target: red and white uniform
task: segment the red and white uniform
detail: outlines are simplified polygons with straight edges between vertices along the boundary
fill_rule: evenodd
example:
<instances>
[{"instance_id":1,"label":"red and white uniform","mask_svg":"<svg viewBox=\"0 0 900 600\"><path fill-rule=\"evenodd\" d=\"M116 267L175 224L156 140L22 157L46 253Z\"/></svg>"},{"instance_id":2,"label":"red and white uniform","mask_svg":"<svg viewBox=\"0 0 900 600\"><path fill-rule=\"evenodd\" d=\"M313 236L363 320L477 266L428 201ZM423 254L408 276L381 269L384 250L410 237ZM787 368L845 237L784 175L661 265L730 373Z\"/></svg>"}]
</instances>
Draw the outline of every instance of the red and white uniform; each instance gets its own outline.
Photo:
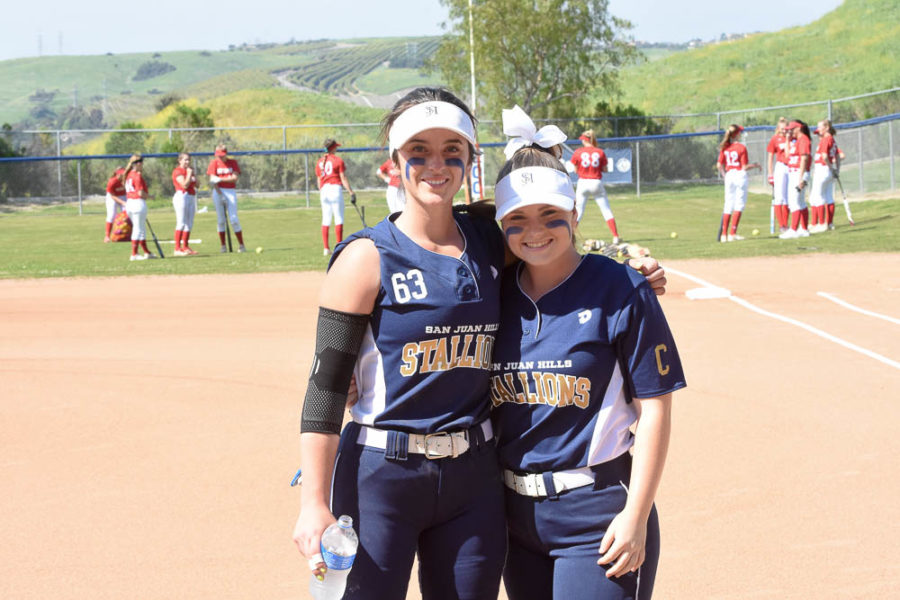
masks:
<instances>
[{"instance_id":1,"label":"red and white uniform","mask_svg":"<svg viewBox=\"0 0 900 600\"><path fill-rule=\"evenodd\" d=\"M117 198L122 202L126 202L126 192L124 184L117 176L113 176L108 181L106 187L106 223L112 223L115 217L123 208L121 204L114 199Z\"/></svg>"},{"instance_id":2,"label":"red and white uniform","mask_svg":"<svg viewBox=\"0 0 900 600\"><path fill-rule=\"evenodd\" d=\"M394 167L392 160L388 159L379 168L379 172L390 178L386 192L386 199L390 214L401 211L405 204L405 196L402 189L399 170Z\"/></svg>"},{"instance_id":3,"label":"red and white uniform","mask_svg":"<svg viewBox=\"0 0 900 600\"><path fill-rule=\"evenodd\" d=\"M146 239L146 227L147 207L146 203L141 194L142 190L145 194L148 190L146 182L140 172L132 170L128 175L125 181L126 198L126 210L133 225L131 241L138 241Z\"/></svg>"},{"instance_id":4,"label":"red and white uniform","mask_svg":"<svg viewBox=\"0 0 900 600\"><path fill-rule=\"evenodd\" d=\"M766 151L774 155L773 175L773 205L787 205L788 176L788 164L787 152L789 144L788 138L783 134L776 133L769 141Z\"/></svg>"},{"instance_id":5,"label":"red and white uniform","mask_svg":"<svg viewBox=\"0 0 900 600\"><path fill-rule=\"evenodd\" d=\"M187 169L178 166L173 170L172 179L175 188L175 192L173 196L173 205L176 215L176 231L191 231L193 227L194 218L196 211L196 177L193 171L189 179L187 177ZM183 187L179 182L179 177L186 181L187 185Z\"/></svg>"},{"instance_id":6,"label":"red and white uniform","mask_svg":"<svg viewBox=\"0 0 900 600\"><path fill-rule=\"evenodd\" d=\"M346 169L344 161L339 157L333 154L325 154L317 161L315 170L320 190L320 199L322 211L322 226L330 226L333 217L335 225L343 225L344 208L343 193L343 186L341 175Z\"/></svg>"},{"instance_id":7,"label":"red and white uniform","mask_svg":"<svg viewBox=\"0 0 900 600\"><path fill-rule=\"evenodd\" d=\"M220 178L242 173L236 160L225 157L214 157L209 164L207 172L213 185L212 190L212 196L217 215L217 230L220 234L226 231L226 219L231 222L232 229L237 233L242 231L237 211L236 181L216 181L212 178Z\"/></svg>"},{"instance_id":8,"label":"red and white uniform","mask_svg":"<svg viewBox=\"0 0 900 600\"><path fill-rule=\"evenodd\" d=\"M834 204L834 170L838 154L838 149L834 137L829 133L820 138L814 159L814 165L813 181L810 194L810 205L815 207L827 204Z\"/></svg>"},{"instance_id":9,"label":"red and white uniform","mask_svg":"<svg viewBox=\"0 0 900 600\"><path fill-rule=\"evenodd\" d=\"M809 162L808 160L805 169L801 169L803 156L810 157L810 139L801 132L796 139L790 139L788 153L788 168L789 172L788 185L788 208L792 212L803 210L807 208L804 196L805 188L801 190L797 189L801 181L809 179Z\"/></svg>"},{"instance_id":10,"label":"red and white uniform","mask_svg":"<svg viewBox=\"0 0 900 600\"><path fill-rule=\"evenodd\" d=\"M739 142L733 142L720 151L717 162L725 172L725 198L723 214L730 214L743 211L746 203L749 180L746 168L748 162L748 153L745 145Z\"/></svg>"},{"instance_id":11,"label":"red and white uniform","mask_svg":"<svg viewBox=\"0 0 900 600\"><path fill-rule=\"evenodd\" d=\"M605 220L613 219L613 214L611 210L606 192L601 180L608 163L607 157L602 149L592 146L586 146L576 150L570 160L579 178L576 187L576 205L577 219L581 220L588 197L593 197L601 211Z\"/></svg>"}]
</instances>

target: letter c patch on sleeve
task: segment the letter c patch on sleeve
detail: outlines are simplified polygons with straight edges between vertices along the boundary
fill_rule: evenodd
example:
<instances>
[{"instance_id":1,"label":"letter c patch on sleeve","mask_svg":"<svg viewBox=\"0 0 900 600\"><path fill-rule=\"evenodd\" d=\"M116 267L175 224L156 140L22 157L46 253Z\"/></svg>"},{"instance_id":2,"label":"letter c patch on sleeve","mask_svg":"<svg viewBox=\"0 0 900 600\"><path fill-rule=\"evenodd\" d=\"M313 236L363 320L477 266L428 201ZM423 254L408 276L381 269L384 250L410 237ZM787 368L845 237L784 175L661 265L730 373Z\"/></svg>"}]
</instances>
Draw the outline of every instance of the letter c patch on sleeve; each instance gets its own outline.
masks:
<instances>
[{"instance_id":1,"label":"letter c patch on sleeve","mask_svg":"<svg viewBox=\"0 0 900 600\"><path fill-rule=\"evenodd\" d=\"M663 363L662 354L667 352L667 348L665 344L660 344L655 347L655 355L656 359L657 367L659 374L664 376L669 373L670 368L668 364L664 365Z\"/></svg>"}]
</instances>

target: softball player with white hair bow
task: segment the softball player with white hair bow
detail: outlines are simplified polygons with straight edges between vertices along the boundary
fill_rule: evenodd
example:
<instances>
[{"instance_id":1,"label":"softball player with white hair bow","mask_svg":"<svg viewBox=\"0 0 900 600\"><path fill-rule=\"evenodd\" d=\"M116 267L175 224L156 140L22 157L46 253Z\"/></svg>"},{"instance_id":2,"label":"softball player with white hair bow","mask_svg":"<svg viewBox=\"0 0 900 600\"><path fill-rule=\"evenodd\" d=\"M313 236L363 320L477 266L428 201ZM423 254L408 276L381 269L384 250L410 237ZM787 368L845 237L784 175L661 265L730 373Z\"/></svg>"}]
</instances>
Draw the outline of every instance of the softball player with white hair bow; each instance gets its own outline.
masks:
<instances>
[{"instance_id":1,"label":"softball player with white hair bow","mask_svg":"<svg viewBox=\"0 0 900 600\"><path fill-rule=\"evenodd\" d=\"M503 239L491 213L487 218L451 208L475 152L474 118L464 103L443 88L418 88L401 99L383 121L391 157L399 169L407 201L404 210L354 234L336 248L321 292L315 357L303 409L301 428L302 508L294 530L294 541L318 577L326 571L319 555L321 534L339 513L350 515L359 528L360 544L344 597L350 599L402 600L406 595L413 561L417 557L423 599L496 599L506 552L504 500L488 401L492 350L500 317L500 277L506 260ZM340 432L350 376L357 378L358 400L351 409L352 421Z\"/></svg>"},{"instance_id":2,"label":"softball player with white hair bow","mask_svg":"<svg viewBox=\"0 0 900 600\"><path fill-rule=\"evenodd\" d=\"M503 307L494 353L490 390L493 407L492 418L504 475L509 545L503 580L510 600L540 598L566 600L650 598L658 556L658 526L653 501L662 472L670 433L671 393L685 385L677 349L659 303L643 276L607 257L590 254L581 257L571 242L577 222L576 195L556 153L537 145L520 147L500 171L495 191L497 212L509 249L522 261L505 272L502 289Z\"/></svg>"}]
</instances>

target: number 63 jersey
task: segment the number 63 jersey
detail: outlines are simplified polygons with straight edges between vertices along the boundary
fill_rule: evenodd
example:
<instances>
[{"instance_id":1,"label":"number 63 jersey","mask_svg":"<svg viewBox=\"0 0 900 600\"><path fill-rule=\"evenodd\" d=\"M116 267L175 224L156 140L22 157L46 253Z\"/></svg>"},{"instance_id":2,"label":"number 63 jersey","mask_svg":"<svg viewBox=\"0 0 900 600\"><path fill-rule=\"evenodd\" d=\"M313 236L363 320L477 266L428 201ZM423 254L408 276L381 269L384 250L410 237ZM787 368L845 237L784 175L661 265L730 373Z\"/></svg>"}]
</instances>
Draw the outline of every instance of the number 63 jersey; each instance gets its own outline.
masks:
<instances>
[{"instance_id":1,"label":"number 63 jersey","mask_svg":"<svg viewBox=\"0 0 900 600\"><path fill-rule=\"evenodd\" d=\"M634 439L629 427L638 419L634 398L658 397L686 386L677 349L659 302L642 274L601 255L586 255L568 278L534 302L518 286L520 266L508 269L503 278L501 324L495 348L490 391L493 408L492 416L502 467L516 471L531 472L555 471L597 465L619 456L630 449Z\"/></svg>"},{"instance_id":2,"label":"number 63 jersey","mask_svg":"<svg viewBox=\"0 0 900 600\"><path fill-rule=\"evenodd\" d=\"M382 428L418 433L467 429L489 417L488 389L492 351L499 321L499 291L504 259L503 236L493 221L454 212L454 218L466 244L459 259L425 250L400 231L389 217L374 226L355 233L335 249L335 258L347 243L359 238L371 239L379 252L381 285L354 371L360 398L350 411L355 422Z\"/></svg>"}]
</instances>

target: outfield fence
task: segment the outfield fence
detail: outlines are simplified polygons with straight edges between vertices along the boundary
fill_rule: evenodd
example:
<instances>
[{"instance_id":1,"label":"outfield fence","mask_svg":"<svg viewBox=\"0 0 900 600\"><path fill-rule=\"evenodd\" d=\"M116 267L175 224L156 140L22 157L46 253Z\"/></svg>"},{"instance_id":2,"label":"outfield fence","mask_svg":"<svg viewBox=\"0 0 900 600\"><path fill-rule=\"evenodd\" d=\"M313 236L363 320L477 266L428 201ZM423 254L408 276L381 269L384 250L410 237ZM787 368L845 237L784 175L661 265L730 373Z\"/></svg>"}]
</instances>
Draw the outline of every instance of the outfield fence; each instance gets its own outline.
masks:
<instances>
[{"instance_id":1,"label":"outfield fence","mask_svg":"<svg viewBox=\"0 0 900 600\"><path fill-rule=\"evenodd\" d=\"M114 130L123 153L97 154L62 154L62 132L6 132L7 142L27 156L0 158L0 197L13 204L79 200L79 213L86 196L104 196L106 182L116 168L124 163L132 151L142 151L145 157L144 174L149 183L151 197L171 197L173 190L171 175L178 153L153 151L173 142L187 148L204 148L204 152L192 152L198 172L204 173L216 141L226 142L242 168L238 190L245 194L290 193L299 195L298 206L317 204L314 163L322 153L320 142L326 137L333 137L345 144L339 149L348 167L348 177L355 190L376 189L384 187L375 170L388 157L385 148L377 144L379 123L365 123L247 128ZM723 130L699 132L600 138L598 144L605 149L631 151L630 184L618 184L640 196L642 188L663 184L718 184L718 174L715 165ZM895 137L900 134L900 112L870 119L836 124L838 145L845 154L841 174L846 193L857 195L895 191L897 152ZM487 121L479 125L484 161L484 180L490 189L504 160L502 150L505 145L498 123ZM771 125L746 126L744 136L751 162L760 163L764 168L750 173L752 190L766 191L765 148L774 130ZM554 121L573 138L590 124L590 120ZM241 143L242 132L250 130L257 134L262 128L272 140ZM85 137L92 133L110 134L110 130L66 132ZM209 194L205 179L201 176L200 195ZM815 125L816 115L795 115ZM575 140L569 140L573 148L581 144Z\"/></svg>"}]
</instances>

